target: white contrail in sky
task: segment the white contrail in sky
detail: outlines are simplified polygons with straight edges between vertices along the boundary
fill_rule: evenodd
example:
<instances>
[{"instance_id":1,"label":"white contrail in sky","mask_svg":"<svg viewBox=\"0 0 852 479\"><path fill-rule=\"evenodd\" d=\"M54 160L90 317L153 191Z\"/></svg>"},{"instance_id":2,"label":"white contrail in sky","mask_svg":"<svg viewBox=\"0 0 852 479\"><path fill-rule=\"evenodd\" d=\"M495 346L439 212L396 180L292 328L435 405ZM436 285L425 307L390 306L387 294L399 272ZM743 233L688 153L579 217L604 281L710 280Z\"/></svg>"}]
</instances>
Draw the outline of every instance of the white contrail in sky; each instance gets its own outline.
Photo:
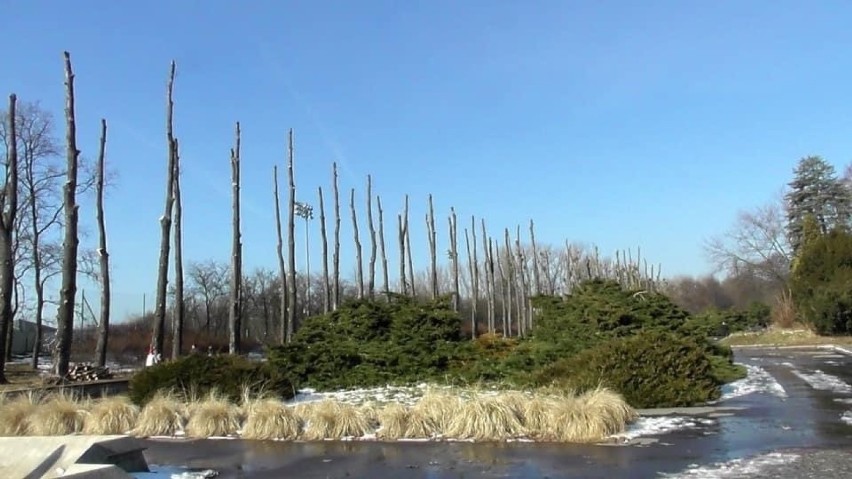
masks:
<instances>
[{"instance_id":1,"label":"white contrail in sky","mask_svg":"<svg viewBox=\"0 0 852 479\"><path fill-rule=\"evenodd\" d=\"M327 129L313 106L296 89L289 80L284 69L276 59L270 48L269 43L258 37L258 50L262 59L270 69L276 74L276 78L281 82L294 102L303 109L315 127L319 132L320 136L326 147L330 150L342 173L346 175L350 181L358 182L360 177L354 173L345 156L341 145Z\"/></svg>"}]
</instances>

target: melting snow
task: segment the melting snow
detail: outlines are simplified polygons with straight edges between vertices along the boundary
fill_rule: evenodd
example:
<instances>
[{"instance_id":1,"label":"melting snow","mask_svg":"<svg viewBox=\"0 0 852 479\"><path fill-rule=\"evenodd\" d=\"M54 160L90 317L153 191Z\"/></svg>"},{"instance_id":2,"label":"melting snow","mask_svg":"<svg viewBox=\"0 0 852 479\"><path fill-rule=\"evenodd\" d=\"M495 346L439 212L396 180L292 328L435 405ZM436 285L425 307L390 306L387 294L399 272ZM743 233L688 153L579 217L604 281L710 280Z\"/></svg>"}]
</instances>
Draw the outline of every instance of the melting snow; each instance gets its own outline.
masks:
<instances>
[{"instance_id":1,"label":"melting snow","mask_svg":"<svg viewBox=\"0 0 852 479\"><path fill-rule=\"evenodd\" d=\"M148 469L152 472L142 473L131 473L131 476L136 479L208 479L218 476L218 472L210 469L198 471L194 471L184 468L157 466L151 465Z\"/></svg>"},{"instance_id":2,"label":"melting snow","mask_svg":"<svg viewBox=\"0 0 852 479\"><path fill-rule=\"evenodd\" d=\"M852 411L845 411L841 416L841 421L845 423L845 424L852 425Z\"/></svg>"},{"instance_id":3,"label":"melting snow","mask_svg":"<svg viewBox=\"0 0 852 479\"><path fill-rule=\"evenodd\" d=\"M852 393L852 387L839 378L833 375L827 374L820 370L816 370L812 373L805 373L793 368L792 373L806 382L814 389L819 390L831 391L838 393Z\"/></svg>"},{"instance_id":4,"label":"melting snow","mask_svg":"<svg viewBox=\"0 0 852 479\"><path fill-rule=\"evenodd\" d=\"M715 479L747 477L759 473L765 468L771 466L776 466L790 463L798 459L800 455L785 453L771 453L763 455L747 458L734 459L734 460L703 466L695 464L690 466L685 470L679 473L671 474L661 474L660 477L675 478L688 478Z\"/></svg>"},{"instance_id":5,"label":"melting snow","mask_svg":"<svg viewBox=\"0 0 852 479\"><path fill-rule=\"evenodd\" d=\"M667 434L679 430L697 428L714 424L715 421L709 419L678 416L658 416L654 417L642 417L630 424L625 432L612 436L627 441L641 437Z\"/></svg>"},{"instance_id":6,"label":"melting snow","mask_svg":"<svg viewBox=\"0 0 852 479\"><path fill-rule=\"evenodd\" d=\"M750 365L744 365L747 369L747 376L744 378L725 385L721 388L723 393L720 400L727 400L755 393L767 393L782 398L786 398L787 394L784 388L774 377L761 367Z\"/></svg>"}]
</instances>

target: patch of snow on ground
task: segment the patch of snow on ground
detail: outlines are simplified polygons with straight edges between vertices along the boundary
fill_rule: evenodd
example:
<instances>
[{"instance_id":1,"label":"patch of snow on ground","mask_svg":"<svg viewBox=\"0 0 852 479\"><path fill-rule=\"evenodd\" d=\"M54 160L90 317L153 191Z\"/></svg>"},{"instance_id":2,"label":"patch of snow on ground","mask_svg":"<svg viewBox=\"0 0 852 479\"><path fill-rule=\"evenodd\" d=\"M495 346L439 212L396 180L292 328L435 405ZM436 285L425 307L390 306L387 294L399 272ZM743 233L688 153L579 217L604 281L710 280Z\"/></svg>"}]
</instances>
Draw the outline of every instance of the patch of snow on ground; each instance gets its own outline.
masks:
<instances>
[{"instance_id":1,"label":"patch of snow on ground","mask_svg":"<svg viewBox=\"0 0 852 479\"><path fill-rule=\"evenodd\" d=\"M798 459L800 455L785 453L770 453L764 455L747 458L741 458L705 466L692 465L682 472L673 474L661 474L660 477L672 478L711 479L736 478L746 477L760 473L765 467L776 466L790 463Z\"/></svg>"},{"instance_id":2,"label":"patch of snow on ground","mask_svg":"<svg viewBox=\"0 0 852 479\"><path fill-rule=\"evenodd\" d=\"M211 469L196 471L184 468L151 465L148 469L152 472L142 472L130 473L134 479L208 479L218 476L218 472Z\"/></svg>"},{"instance_id":3,"label":"patch of snow on ground","mask_svg":"<svg viewBox=\"0 0 852 479\"><path fill-rule=\"evenodd\" d=\"M761 367L750 365L745 365L748 375L744 378L722 386L722 393L721 401L727 400L755 393L767 393L782 398L786 398L787 394L784 388L774 377Z\"/></svg>"},{"instance_id":4,"label":"patch of snow on ground","mask_svg":"<svg viewBox=\"0 0 852 479\"><path fill-rule=\"evenodd\" d=\"M820 370L816 370L812 373L805 373L794 368L792 373L809 384L814 389L819 390L830 391L838 393L852 393L852 386L835 376L827 374Z\"/></svg>"},{"instance_id":5,"label":"patch of snow on ground","mask_svg":"<svg viewBox=\"0 0 852 479\"><path fill-rule=\"evenodd\" d=\"M510 392L495 389L491 390L485 389L478 390L458 389L451 386L442 386L424 383L414 386L389 386L370 388L323 392L319 392L310 388L301 389L294 397L285 402L290 405L331 399L339 402L354 405L360 405L369 403L380 404L396 403L411 406L421 399L427 392L432 391L446 392L459 395L463 398L468 397L474 394L485 395L498 394L502 392Z\"/></svg>"},{"instance_id":6,"label":"patch of snow on ground","mask_svg":"<svg viewBox=\"0 0 852 479\"><path fill-rule=\"evenodd\" d=\"M835 398L834 401L835 402L843 404L852 404L852 398Z\"/></svg>"},{"instance_id":7,"label":"patch of snow on ground","mask_svg":"<svg viewBox=\"0 0 852 479\"><path fill-rule=\"evenodd\" d=\"M678 416L657 416L653 417L641 417L630 425L625 432L612 436L615 438L628 441L641 437L661 435L673 432L679 430L695 428L714 424L713 420L709 419Z\"/></svg>"},{"instance_id":8,"label":"patch of snow on ground","mask_svg":"<svg viewBox=\"0 0 852 479\"><path fill-rule=\"evenodd\" d=\"M848 425L852 425L852 411L845 411L841 416L841 421Z\"/></svg>"}]
</instances>

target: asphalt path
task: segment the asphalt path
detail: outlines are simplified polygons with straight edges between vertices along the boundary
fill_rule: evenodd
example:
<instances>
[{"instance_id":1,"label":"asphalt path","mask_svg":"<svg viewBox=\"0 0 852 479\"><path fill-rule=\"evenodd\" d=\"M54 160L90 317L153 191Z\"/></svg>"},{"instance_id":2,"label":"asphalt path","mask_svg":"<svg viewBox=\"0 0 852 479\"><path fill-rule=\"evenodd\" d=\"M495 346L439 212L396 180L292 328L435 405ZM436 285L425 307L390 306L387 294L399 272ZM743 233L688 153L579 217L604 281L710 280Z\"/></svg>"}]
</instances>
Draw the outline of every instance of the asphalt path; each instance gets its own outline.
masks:
<instances>
[{"instance_id":1,"label":"asphalt path","mask_svg":"<svg viewBox=\"0 0 852 479\"><path fill-rule=\"evenodd\" d=\"M738 349L737 361L750 366L760 380L754 383L755 391L719 402L722 412L713 408L694 410L691 417L699 419L692 427L636 439L627 444L579 445L533 443L385 442L360 441L290 442L227 440L144 440L149 464L217 470L220 478L441 478L651 478L655 477L841 478L852 476L852 356L824 350L788 350Z\"/></svg>"}]
</instances>

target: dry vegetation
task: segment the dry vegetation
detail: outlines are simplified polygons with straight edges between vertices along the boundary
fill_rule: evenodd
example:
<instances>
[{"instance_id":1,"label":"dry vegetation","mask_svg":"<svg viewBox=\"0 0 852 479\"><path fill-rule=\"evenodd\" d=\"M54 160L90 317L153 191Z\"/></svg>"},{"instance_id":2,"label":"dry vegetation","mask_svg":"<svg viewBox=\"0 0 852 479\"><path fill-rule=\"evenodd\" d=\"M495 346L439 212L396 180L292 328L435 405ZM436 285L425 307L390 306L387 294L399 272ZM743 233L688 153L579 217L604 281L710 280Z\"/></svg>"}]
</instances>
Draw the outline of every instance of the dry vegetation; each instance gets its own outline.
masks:
<instances>
[{"instance_id":1,"label":"dry vegetation","mask_svg":"<svg viewBox=\"0 0 852 479\"><path fill-rule=\"evenodd\" d=\"M852 337L848 336L821 336L808 329L800 328L795 329L777 328L773 327L764 331L756 332L751 332L735 333L723 339L722 343L729 346L806 346L829 345L852 345Z\"/></svg>"},{"instance_id":2,"label":"dry vegetation","mask_svg":"<svg viewBox=\"0 0 852 479\"><path fill-rule=\"evenodd\" d=\"M200 399L174 394L159 394L140 410L122 396L91 401L60 394L41 398L35 395L23 395L13 399L0 399L0 436L87 434L131 434L137 436L184 436L198 438L233 436L261 440L321 440L355 438L390 440L404 439L502 441L525 438L552 442L597 442L622 431L637 415L621 396L606 389L599 388L580 395L542 391L535 393L481 391L460 395L438 390L431 391L411 406L395 403L378 406L374 404L354 405L329 399L292 405L270 398L248 399L237 405L214 393Z\"/></svg>"}]
</instances>

